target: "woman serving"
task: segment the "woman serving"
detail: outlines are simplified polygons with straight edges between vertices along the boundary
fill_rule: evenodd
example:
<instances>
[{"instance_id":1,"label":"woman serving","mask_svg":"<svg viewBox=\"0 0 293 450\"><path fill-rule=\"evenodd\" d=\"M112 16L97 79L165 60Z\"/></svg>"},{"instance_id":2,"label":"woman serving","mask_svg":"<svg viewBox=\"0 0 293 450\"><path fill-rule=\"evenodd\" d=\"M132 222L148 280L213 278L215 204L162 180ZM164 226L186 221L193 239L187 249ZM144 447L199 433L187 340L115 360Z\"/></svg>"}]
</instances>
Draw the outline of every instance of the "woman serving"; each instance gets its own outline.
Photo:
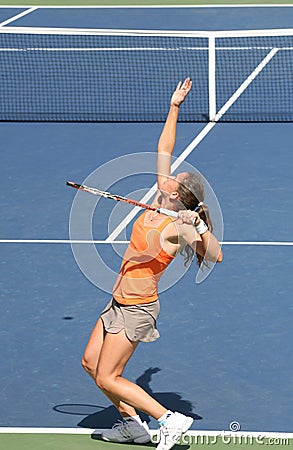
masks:
<instances>
[{"instance_id":1,"label":"woman serving","mask_svg":"<svg viewBox=\"0 0 293 450\"><path fill-rule=\"evenodd\" d=\"M167 217L155 211L144 211L134 223L129 245L124 255L119 274L113 290L113 297L101 314L93 330L83 355L82 364L87 373L93 378L97 385L116 407L124 420L105 432L101 436L105 441L144 443L150 441L150 434L146 423L142 423L137 410L145 413L158 420L160 431L159 450L170 450L178 440L192 425L193 419L178 412L169 411L136 384L129 381L122 376L126 365L139 343L155 341L160 336L155 324L159 313L158 282L165 270L178 253L184 253L187 260L191 260L195 252L199 266L207 261L222 262L222 253L219 243L213 234L207 208L204 204L204 190L198 175L188 172L180 173L175 177L171 176L171 156L175 145L177 121L180 107L193 85L188 77L183 83L179 83L171 98L169 112L158 145L157 169L158 175L158 190L153 205L178 212L178 218Z\"/></svg>"}]
</instances>

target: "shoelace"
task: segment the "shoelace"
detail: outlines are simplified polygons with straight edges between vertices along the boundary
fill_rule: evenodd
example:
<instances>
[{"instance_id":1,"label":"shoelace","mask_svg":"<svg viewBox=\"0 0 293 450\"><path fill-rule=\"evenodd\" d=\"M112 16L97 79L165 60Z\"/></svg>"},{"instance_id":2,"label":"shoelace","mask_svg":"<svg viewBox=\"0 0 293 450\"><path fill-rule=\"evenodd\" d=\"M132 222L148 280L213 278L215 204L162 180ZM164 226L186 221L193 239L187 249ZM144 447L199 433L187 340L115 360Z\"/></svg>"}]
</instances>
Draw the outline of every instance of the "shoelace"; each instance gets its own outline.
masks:
<instances>
[{"instance_id":1,"label":"shoelace","mask_svg":"<svg viewBox=\"0 0 293 450\"><path fill-rule=\"evenodd\" d=\"M120 420L116 420L118 421L112 426L112 429L114 429L121 433L123 437L127 437L125 438L131 437L131 434L127 429L128 424Z\"/></svg>"}]
</instances>

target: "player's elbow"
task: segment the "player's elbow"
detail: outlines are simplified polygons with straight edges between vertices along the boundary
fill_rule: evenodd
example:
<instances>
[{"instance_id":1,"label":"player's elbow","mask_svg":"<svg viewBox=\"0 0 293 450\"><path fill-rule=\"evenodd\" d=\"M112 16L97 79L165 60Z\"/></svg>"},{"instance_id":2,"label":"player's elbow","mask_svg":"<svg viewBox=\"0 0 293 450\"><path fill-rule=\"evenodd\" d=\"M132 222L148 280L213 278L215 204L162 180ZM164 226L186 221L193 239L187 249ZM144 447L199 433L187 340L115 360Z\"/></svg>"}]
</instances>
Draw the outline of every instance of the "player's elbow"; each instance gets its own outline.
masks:
<instances>
[{"instance_id":1,"label":"player's elbow","mask_svg":"<svg viewBox=\"0 0 293 450\"><path fill-rule=\"evenodd\" d=\"M221 250L219 254L216 262L219 263L221 263L223 260L223 253Z\"/></svg>"}]
</instances>

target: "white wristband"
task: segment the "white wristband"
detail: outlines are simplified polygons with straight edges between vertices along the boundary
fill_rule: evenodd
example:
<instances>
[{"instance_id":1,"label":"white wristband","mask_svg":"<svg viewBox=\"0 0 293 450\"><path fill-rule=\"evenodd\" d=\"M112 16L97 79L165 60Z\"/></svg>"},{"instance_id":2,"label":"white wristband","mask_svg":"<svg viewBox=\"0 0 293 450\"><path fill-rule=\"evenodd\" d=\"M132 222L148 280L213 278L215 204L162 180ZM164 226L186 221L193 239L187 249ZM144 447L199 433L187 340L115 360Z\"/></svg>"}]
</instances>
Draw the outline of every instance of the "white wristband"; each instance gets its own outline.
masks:
<instances>
[{"instance_id":1,"label":"white wristband","mask_svg":"<svg viewBox=\"0 0 293 450\"><path fill-rule=\"evenodd\" d=\"M195 226L196 231L201 235L205 233L208 229L208 228L204 221L201 219L198 225Z\"/></svg>"}]
</instances>

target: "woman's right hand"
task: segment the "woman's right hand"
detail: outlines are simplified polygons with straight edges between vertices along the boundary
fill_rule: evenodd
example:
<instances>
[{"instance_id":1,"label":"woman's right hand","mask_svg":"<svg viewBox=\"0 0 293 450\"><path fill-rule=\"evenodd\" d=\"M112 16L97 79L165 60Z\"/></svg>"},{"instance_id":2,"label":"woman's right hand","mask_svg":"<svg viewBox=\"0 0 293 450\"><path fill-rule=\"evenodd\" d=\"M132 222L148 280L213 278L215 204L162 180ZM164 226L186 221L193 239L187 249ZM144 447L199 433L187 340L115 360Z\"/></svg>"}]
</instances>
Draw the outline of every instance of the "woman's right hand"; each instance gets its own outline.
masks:
<instances>
[{"instance_id":1,"label":"woman's right hand","mask_svg":"<svg viewBox=\"0 0 293 450\"><path fill-rule=\"evenodd\" d=\"M190 210L182 210L178 211L178 218L182 220L182 222L190 225L194 225L194 226L198 225L200 221L200 217L198 213L194 211Z\"/></svg>"}]
</instances>

